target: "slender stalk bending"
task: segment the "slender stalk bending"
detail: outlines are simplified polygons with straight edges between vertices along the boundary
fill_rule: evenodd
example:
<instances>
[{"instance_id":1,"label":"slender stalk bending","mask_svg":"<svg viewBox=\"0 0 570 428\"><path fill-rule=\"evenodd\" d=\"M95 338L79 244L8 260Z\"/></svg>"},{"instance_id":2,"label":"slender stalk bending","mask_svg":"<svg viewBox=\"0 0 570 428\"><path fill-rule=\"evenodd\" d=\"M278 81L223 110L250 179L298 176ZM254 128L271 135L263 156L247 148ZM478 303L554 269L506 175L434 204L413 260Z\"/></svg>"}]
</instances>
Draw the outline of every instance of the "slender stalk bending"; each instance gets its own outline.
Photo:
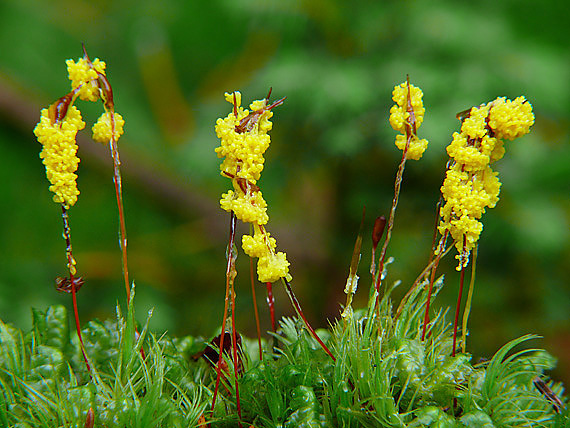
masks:
<instances>
[{"instance_id":1,"label":"slender stalk bending","mask_svg":"<svg viewBox=\"0 0 570 428\"><path fill-rule=\"evenodd\" d=\"M460 274L460 284L456 308L454 320L453 345L452 350L452 356L455 356L456 350L456 344L457 330L459 314L461 303L464 283L465 271L466 268L462 262L462 266Z\"/></svg>"},{"instance_id":2,"label":"slender stalk bending","mask_svg":"<svg viewBox=\"0 0 570 428\"><path fill-rule=\"evenodd\" d=\"M472 254L471 275L469 288L463 316L462 325L462 352L465 353L466 351L466 345L467 327L469 315L470 312L475 280L476 272L476 266L478 246L477 244L474 249Z\"/></svg>"},{"instance_id":3,"label":"slender stalk bending","mask_svg":"<svg viewBox=\"0 0 570 428\"><path fill-rule=\"evenodd\" d=\"M336 362L336 358L334 357L332 353L329 349L319 337L306 318L298 301L293 291L289 282L284 278L282 278L284 284L288 295L297 314L303 321L307 329L311 335L320 345L326 353L330 356L332 360Z\"/></svg>"},{"instance_id":4,"label":"slender stalk bending","mask_svg":"<svg viewBox=\"0 0 570 428\"><path fill-rule=\"evenodd\" d=\"M393 128L402 133L396 137L396 146L403 150L402 158L399 165L395 181L394 196L388 220L386 226L386 237L379 258L376 281L375 282L376 306L376 314L379 315L380 288L382 280L384 265L388 246L390 242L394 221L395 214L398 202L402 180L406 162L408 158L417 160L420 159L428 144L427 140L417 138L417 129L422 123L425 110L423 106L422 97L423 95L420 89L410 84L408 75L405 82L395 87L393 93L393 100L397 103L391 108L390 122Z\"/></svg>"},{"instance_id":5,"label":"slender stalk bending","mask_svg":"<svg viewBox=\"0 0 570 428\"><path fill-rule=\"evenodd\" d=\"M429 311L431 298L433 290L433 285L435 280L435 276L437 268L441 259L446 252L445 249L447 237L447 231L439 242L437 253L435 258L432 264L430 278L428 286L428 293L426 302L426 306L424 316L424 320L422 330L422 341L425 340L427 325L429 322Z\"/></svg>"},{"instance_id":6,"label":"slender stalk bending","mask_svg":"<svg viewBox=\"0 0 570 428\"><path fill-rule=\"evenodd\" d=\"M66 248L67 264L69 272L69 278L62 279L57 277L56 283L58 291L71 292L73 305L76 329L81 348L82 353L87 370L90 372L91 370L86 354L80 326L76 294L79 289L84 283L81 277L76 277L76 262L73 256L67 209L62 204L63 236L66 243Z\"/></svg>"},{"instance_id":7,"label":"slender stalk bending","mask_svg":"<svg viewBox=\"0 0 570 428\"><path fill-rule=\"evenodd\" d=\"M215 406L218 391L221 378L221 372L224 359L223 354L226 322L229 302L230 300L230 291L233 286L233 282L237 273L235 269L235 260L237 256L234 249L235 241L235 233L237 220L233 211L230 215L230 230L227 250L226 285L223 316L222 321L219 348L219 356L216 368L216 381L212 401L211 409L213 414ZM235 331L235 325L233 325L232 340L233 341L232 348L236 348ZM234 359L234 368L236 379L236 393L237 391L237 364ZM239 392L238 395L238 412L242 412L239 402ZM236 300L232 297L232 307ZM234 317L232 317L232 325L235 322ZM239 416L241 420L241 414Z\"/></svg>"},{"instance_id":8,"label":"slender stalk bending","mask_svg":"<svg viewBox=\"0 0 570 428\"><path fill-rule=\"evenodd\" d=\"M261 334L259 316L255 289L254 270L253 259L250 258L250 275L251 289L254 309L254 313L256 325L256 328L258 343L259 359L262 360L263 359L261 339Z\"/></svg>"},{"instance_id":9,"label":"slender stalk bending","mask_svg":"<svg viewBox=\"0 0 570 428\"><path fill-rule=\"evenodd\" d=\"M266 284L267 298L266 298L268 305L270 313L270 317L272 329L273 332L276 332L277 328L276 326L275 309L275 301L273 293L272 283L271 282L267 282Z\"/></svg>"}]
</instances>

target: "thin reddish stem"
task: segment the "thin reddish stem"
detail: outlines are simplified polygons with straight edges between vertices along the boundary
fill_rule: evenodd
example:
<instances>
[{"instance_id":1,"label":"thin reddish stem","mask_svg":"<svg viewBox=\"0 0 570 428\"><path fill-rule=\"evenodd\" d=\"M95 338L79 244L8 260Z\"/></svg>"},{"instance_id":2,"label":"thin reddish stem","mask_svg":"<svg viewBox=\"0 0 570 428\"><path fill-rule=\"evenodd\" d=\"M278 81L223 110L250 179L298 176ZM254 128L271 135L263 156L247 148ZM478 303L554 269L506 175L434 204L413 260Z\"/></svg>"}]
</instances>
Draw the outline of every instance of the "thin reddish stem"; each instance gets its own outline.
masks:
<instances>
[{"instance_id":1,"label":"thin reddish stem","mask_svg":"<svg viewBox=\"0 0 570 428\"><path fill-rule=\"evenodd\" d=\"M120 169L120 161L117 143L117 139L115 137L115 114L113 110L109 111L111 117L111 126L112 136L110 142L110 148L113 160L113 179L115 187L116 198L119 216L120 236L119 244L122 254L122 267L127 298L127 305L129 304L131 295L130 290L129 274L127 258L127 236L124 211L122 196L122 179ZM140 351L141 357L145 360L145 353L143 347L141 346ZM136 326L134 331L138 334Z\"/></svg>"},{"instance_id":2,"label":"thin reddish stem","mask_svg":"<svg viewBox=\"0 0 570 428\"><path fill-rule=\"evenodd\" d=\"M120 235L120 246L122 253L122 264L124 280L127 297L127 301L130 301L130 290L129 275L127 257L127 237L122 194L122 182L120 170L120 161L116 138L114 138L114 115L111 121L113 136L110 142L110 147L113 159L113 179L115 186L117 206L119 213ZM112 116L115 112L111 112Z\"/></svg>"},{"instance_id":3,"label":"thin reddish stem","mask_svg":"<svg viewBox=\"0 0 570 428\"><path fill-rule=\"evenodd\" d=\"M234 375L235 385L236 399L238 418L238 424L240 428L242 427L241 422L242 417L241 412L241 407L239 391L238 380L238 367L237 348L236 333L235 310L235 300L234 277L230 280L231 294L231 311L232 333L232 351L233 355ZM235 276L235 263L232 267ZM220 351L220 359L221 357L222 351ZM232 259L232 265L234 260Z\"/></svg>"},{"instance_id":4,"label":"thin reddish stem","mask_svg":"<svg viewBox=\"0 0 570 428\"><path fill-rule=\"evenodd\" d=\"M453 342L452 355L454 358L456 351L456 341L458 321L459 313L462 297L463 288L464 284L464 280L465 268L462 266L460 277L460 286L459 290L457 303L455 315L454 324Z\"/></svg>"},{"instance_id":5,"label":"thin reddish stem","mask_svg":"<svg viewBox=\"0 0 570 428\"><path fill-rule=\"evenodd\" d=\"M231 252L234 244L236 224L237 220L233 210L230 214L230 230L227 254L226 284L225 300L221 330L219 349L219 356L216 371L216 379L211 408L213 414L221 377L221 369L223 358L223 347L224 343L226 319L227 315L230 289L230 278L232 262L231 261Z\"/></svg>"},{"instance_id":6,"label":"thin reddish stem","mask_svg":"<svg viewBox=\"0 0 570 428\"><path fill-rule=\"evenodd\" d=\"M460 260L461 266L460 280L460 284L457 302L455 315L454 322L453 345L452 352L452 357L456 356L455 355L456 349L456 341L459 312L462 298L462 294L464 285L465 267L465 261L466 255L465 251L466 243L466 236L464 235L463 241L462 252Z\"/></svg>"},{"instance_id":7,"label":"thin reddish stem","mask_svg":"<svg viewBox=\"0 0 570 428\"><path fill-rule=\"evenodd\" d=\"M416 132L416 120L414 111L411 102L411 89L409 81L409 76L407 76L407 86L408 92L406 110L408 114L408 118L405 125L406 137L406 144L404 148L401 161L398 168L395 183L394 196L386 229L386 235L379 259L378 268L378 273L375 284L376 298L376 312L378 319L380 314L380 286L382 281L382 277L387 248L391 239L391 235L394 223L394 219L399 197L403 175L407 158L407 153L411 141ZM378 332L380 336L380 323L378 323Z\"/></svg>"},{"instance_id":8,"label":"thin reddish stem","mask_svg":"<svg viewBox=\"0 0 570 428\"><path fill-rule=\"evenodd\" d=\"M273 332L276 332L275 306L275 302L272 287L272 283L267 281L266 285L267 295L267 302L269 307L271 323Z\"/></svg>"},{"instance_id":9,"label":"thin reddish stem","mask_svg":"<svg viewBox=\"0 0 570 428\"><path fill-rule=\"evenodd\" d=\"M250 273L251 287L253 302L257 334L258 341L259 359L262 360L263 358L262 352L260 324L257 304L255 288L253 260L250 256Z\"/></svg>"},{"instance_id":10,"label":"thin reddish stem","mask_svg":"<svg viewBox=\"0 0 570 428\"><path fill-rule=\"evenodd\" d=\"M327 354L336 362L336 358L334 357L332 353L316 333L304 315L301 307L289 283L285 278L281 278L285 284L287 293L292 303L295 310L304 322L305 326L309 332L313 337L320 345Z\"/></svg>"},{"instance_id":11,"label":"thin reddish stem","mask_svg":"<svg viewBox=\"0 0 570 428\"><path fill-rule=\"evenodd\" d=\"M429 322L429 310L435 276L438 265L444 252L446 239L447 239L448 232L447 229L442 238L438 247L438 253L433 263L431 270L430 280L429 285L428 294L426 302L426 307L424 317L424 321L422 331L422 342L425 338L427 326Z\"/></svg>"},{"instance_id":12,"label":"thin reddish stem","mask_svg":"<svg viewBox=\"0 0 570 428\"><path fill-rule=\"evenodd\" d=\"M89 365L85 351L84 343L82 337L80 325L76 295L75 285L73 282L73 276L74 275L70 274L70 279L72 284L71 287L72 298L74 310L75 321L76 329L80 343L83 357L86 365L87 370L90 372L91 370L90 365Z\"/></svg>"},{"instance_id":13,"label":"thin reddish stem","mask_svg":"<svg viewBox=\"0 0 570 428\"><path fill-rule=\"evenodd\" d=\"M402 299L397 309L396 313L394 317L394 322L399 318L406 303L422 280L426 276L431 272L431 269L435 262L431 257L428 264L416 279L406 294ZM442 256L443 257L450 251L452 247L448 247L444 252Z\"/></svg>"},{"instance_id":14,"label":"thin reddish stem","mask_svg":"<svg viewBox=\"0 0 570 428\"><path fill-rule=\"evenodd\" d=\"M63 204L62 205L63 235L66 242L66 254L68 262L69 276L75 320L76 329L80 343L82 354L88 371L90 372L91 370L85 351L84 343L82 337L76 295L76 288L74 274L76 272L75 265L75 261L72 254L72 248L69 223L67 210Z\"/></svg>"}]
</instances>

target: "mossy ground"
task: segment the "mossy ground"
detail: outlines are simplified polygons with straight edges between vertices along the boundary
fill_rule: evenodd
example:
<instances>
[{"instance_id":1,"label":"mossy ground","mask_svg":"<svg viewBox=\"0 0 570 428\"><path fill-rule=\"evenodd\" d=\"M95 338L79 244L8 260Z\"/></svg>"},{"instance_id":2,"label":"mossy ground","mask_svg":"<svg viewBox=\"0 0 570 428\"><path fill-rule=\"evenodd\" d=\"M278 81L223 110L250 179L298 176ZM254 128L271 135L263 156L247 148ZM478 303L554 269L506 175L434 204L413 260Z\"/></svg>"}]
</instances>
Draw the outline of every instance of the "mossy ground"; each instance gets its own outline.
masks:
<instances>
[{"instance_id":1,"label":"mossy ground","mask_svg":"<svg viewBox=\"0 0 570 428\"><path fill-rule=\"evenodd\" d=\"M422 342L421 331L426 293L419 287L396 320L393 314L389 289L381 300L378 318L372 305L356 311L352 317L335 321L329 329L318 332L336 358L335 363L309 335L297 319L284 318L277 333L264 342L263 361L258 358L257 340L244 339L242 358L244 369L238 380L243 426L268 427L461 427L569 426L568 409L564 407L557 413L552 403L535 386L532 380L543 379L557 396L562 397L562 385L548 380L544 372L554 366L556 360L543 350L520 348L522 343L537 336L528 335L508 343L488 361L472 362L469 353L451 357L452 332L444 310L439 310L431 320L429 336ZM44 311L33 310L33 330L24 332L4 323L0 324L0 377L1 385L0 422L3 426L26 427L84 427L88 411L92 409L96 427L199 427L203 416L213 426L238 426L231 359L227 359L231 376L224 377L214 414L209 409L216 373L204 359L195 357L208 345L206 340L193 337L176 338L150 333L149 320L135 333L132 305L126 315L118 311L116 320L91 321L82 329L91 368L90 374L86 369L76 336L70 334L67 310L61 306L53 306ZM141 345L145 351L145 360L140 353ZM438 290L443 284L441 279L435 286Z\"/></svg>"}]
</instances>

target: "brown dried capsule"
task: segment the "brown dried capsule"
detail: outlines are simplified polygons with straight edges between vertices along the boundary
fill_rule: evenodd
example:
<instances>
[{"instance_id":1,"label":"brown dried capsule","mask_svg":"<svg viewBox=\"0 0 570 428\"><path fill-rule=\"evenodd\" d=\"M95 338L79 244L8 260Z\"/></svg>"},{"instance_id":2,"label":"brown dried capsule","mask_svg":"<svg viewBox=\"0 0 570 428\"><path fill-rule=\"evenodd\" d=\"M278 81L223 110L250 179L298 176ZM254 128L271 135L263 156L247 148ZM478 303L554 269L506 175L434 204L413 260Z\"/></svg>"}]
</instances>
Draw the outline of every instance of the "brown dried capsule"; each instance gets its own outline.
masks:
<instances>
[{"instance_id":1,"label":"brown dried capsule","mask_svg":"<svg viewBox=\"0 0 570 428\"><path fill-rule=\"evenodd\" d=\"M383 235L386 223L386 219L385 216L380 216L376 218L373 229L372 238L373 244L373 248L375 251Z\"/></svg>"},{"instance_id":2,"label":"brown dried capsule","mask_svg":"<svg viewBox=\"0 0 570 428\"><path fill-rule=\"evenodd\" d=\"M54 124L58 123L64 119L71 104L72 104L74 93L73 91L60 98L49 106L48 110L48 114L51 122Z\"/></svg>"},{"instance_id":3,"label":"brown dried capsule","mask_svg":"<svg viewBox=\"0 0 570 428\"><path fill-rule=\"evenodd\" d=\"M251 131L255 125L259 120L262 114L280 105L285 101L286 97L281 98L270 105L267 105L269 98L271 94L272 89L271 87L265 101L266 106L258 110L252 112L242 119L241 119L239 124L235 128L236 133L243 133ZM237 117L236 111L237 107L235 105L235 93L234 96L234 113Z\"/></svg>"},{"instance_id":4,"label":"brown dried capsule","mask_svg":"<svg viewBox=\"0 0 570 428\"><path fill-rule=\"evenodd\" d=\"M94 426L94 413L93 408L89 407L91 408L88 410L85 423L84 428L93 428Z\"/></svg>"},{"instance_id":5,"label":"brown dried capsule","mask_svg":"<svg viewBox=\"0 0 570 428\"><path fill-rule=\"evenodd\" d=\"M55 281L56 283L56 289L61 292L72 293L72 282L69 277L56 277ZM80 289L85 282L81 277L73 277L73 283L76 293Z\"/></svg>"},{"instance_id":6,"label":"brown dried capsule","mask_svg":"<svg viewBox=\"0 0 570 428\"><path fill-rule=\"evenodd\" d=\"M215 367L217 365L220 358L219 349L221 338L221 334L212 339L209 345L204 350L201 355L203 357ZM238 352L238 362L237 373L239 374L243 372L243 363L241 358L242 348L242 340L240 335L236 333L236 340ZM222 353L229 356L232 346L232 334L226 331L224 335L223 348ZM227 373L229 373L229 369L223 359L222 361L222 370Z\"/></svg>"}]
</instances>

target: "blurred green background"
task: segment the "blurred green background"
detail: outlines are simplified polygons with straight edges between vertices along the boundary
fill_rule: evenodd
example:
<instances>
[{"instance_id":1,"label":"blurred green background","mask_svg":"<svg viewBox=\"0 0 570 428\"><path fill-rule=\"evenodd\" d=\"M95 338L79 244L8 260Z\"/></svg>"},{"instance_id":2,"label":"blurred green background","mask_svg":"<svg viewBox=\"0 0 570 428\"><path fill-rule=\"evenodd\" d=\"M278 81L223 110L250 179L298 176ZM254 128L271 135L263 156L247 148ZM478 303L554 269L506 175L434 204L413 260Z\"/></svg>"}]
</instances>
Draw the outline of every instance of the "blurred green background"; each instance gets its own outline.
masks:
<instances>
[{"instance_id":1,"label":"blurred green background","mask_svg":"<svg viewBox=\"0 0 570 428\"><path fill-rule=\"evenodd\" d=\"M570 147L569 142L570 60L567 6L564 1L381 1L301 0L153 1L3 0L0 4L0 175L4 186L1 219L0 317L25 328L30 325L30 305L41 308L58 302L70 306L69 296L56 293L53 278L66 272L59 206L52 202L33 129L40 110L70 90L64 59L80 57L82 41L91 56L106 60L117 109L126 119L126 134L120 140L131 278L137 283L137 308L140 319L154 306L153 329L178 334L212 335L222 316L228 217L218 206L219 195L230 185L219 173L214 122L231 110L222 93L240 89L246 103L263 97L272 86L274 99L287 96L286 103L275 110L272 144L260 185L269 204L270 230L291 261L294 286L310 320L318 327L337 316L363 205L368 212L358 303L363 304L369 283L370 233L373 217L389 213L395 172L401 153L393 144L395 133L388 124L391 90L407 76L424 91L425 121L419 133L431 143L421 162L408 162L389 255L396 257L387 280L403 279L395 296L402 296L428 260L435 210L452 131L459 129L455 113L498 97L524 95L532 102L537 119L530 135L507 145L507 156L496 165L503 184L500 204L484 216L469 346L476 358L490 355L508 340L533 331L545 337L535 345L545 347L561 359L555 377L570 382L570 236ZM79 201L70 212L73 242L79 273L87 280L78 297L82 320L113 316L115 304L125 302L117 237L118 225L110 157L107 148L92 142L86 129L80 138ZM248 259L239 257L237 321L242 331L254 335ZM439 268L448 278L439 303L454 305L459 281L452 256ZM78 102L89 128L101 112L101 106ZM278 316L293 313L280 285L275 286ZM258 285L257 293L265 329L269 329L263 286Z\"/></svg>"}]
</instances>

